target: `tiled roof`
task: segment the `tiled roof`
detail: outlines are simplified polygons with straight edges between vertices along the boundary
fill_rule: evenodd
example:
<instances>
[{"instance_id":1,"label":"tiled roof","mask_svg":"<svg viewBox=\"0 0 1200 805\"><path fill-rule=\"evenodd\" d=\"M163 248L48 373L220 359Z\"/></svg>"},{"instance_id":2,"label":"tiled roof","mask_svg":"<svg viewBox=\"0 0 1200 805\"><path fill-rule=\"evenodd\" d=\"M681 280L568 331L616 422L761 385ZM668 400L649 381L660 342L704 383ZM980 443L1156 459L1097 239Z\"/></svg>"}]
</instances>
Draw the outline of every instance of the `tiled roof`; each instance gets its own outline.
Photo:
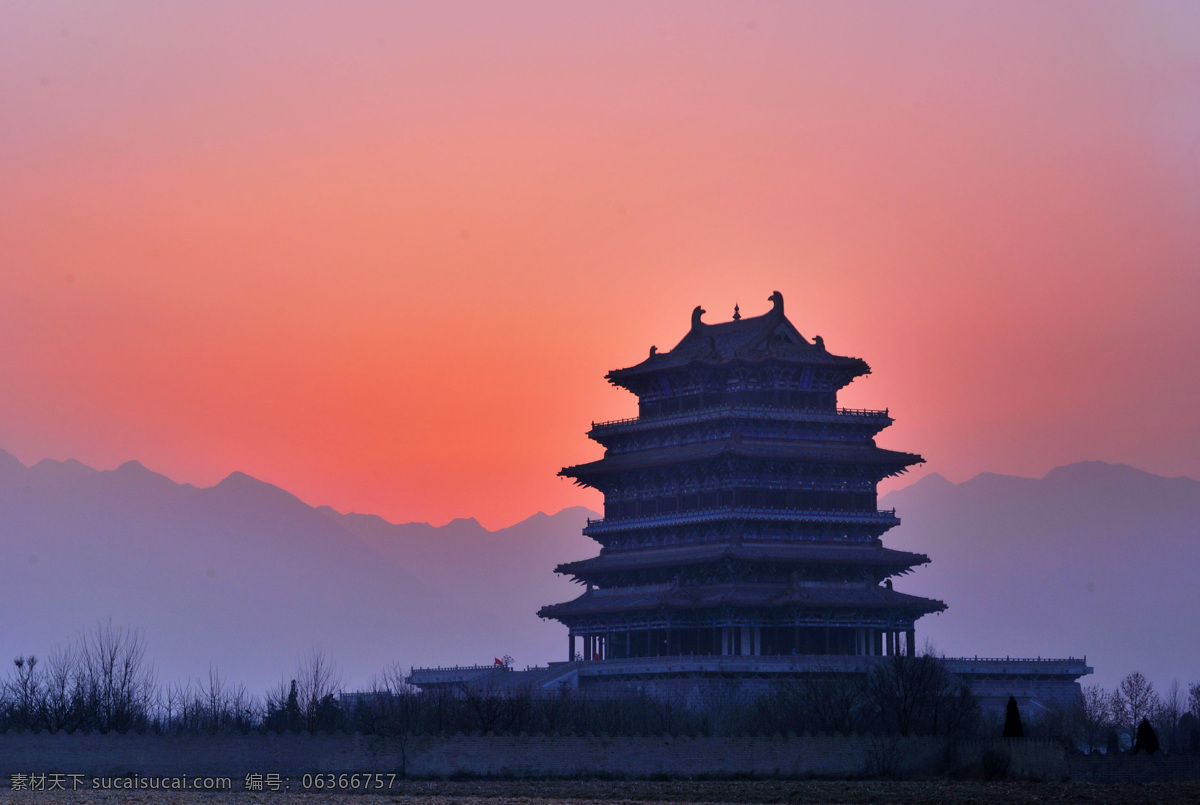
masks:
<instances>
[{"instance_id":1,"label":"tiled roof","mask_svg":"<svg viewBox=\"0 0 1200 805\"><path fill-rule=\"evenodd\" d=\"M784 315L782 297L776 292L770 299L774 304L772 310L763 315L714 324L705 323L700 319L704 311L699 308L693 313L693 326L676 346L667 352L654 352L644 361L634 366L609 372L610 382L620 384L622 379L700 361L715 364L740 360L755 361L770 357L792 362L843 367L859 374L869 373L870 369L862 359L834 355L827 351L819 337L810 343Z\"/></svg>"},{"instance_id":2,"label":"tiled roof","mask_svg":"<svg viewBox=\"0 0 1200 805\"><path fill-rule=\"evenodd\" d=\"M626 588L592 589L572 601L545 607L538 614L543 617L561 618L565 616L659 609L693 609L729 606L752 607L775 607L791 604L807 607L851 607L855 608L905 610L925 613L945 610L945 604L939 601L905 594L880 586L839 585L790 587L785 584L734 584L686 586L660 585Z\"/></svg>"},{"instance_id":3,"label":"tiled roof","mask_svg":"<svg viewBox=\"0 0 1200 805\"><path fill-rule=\"evenodd\" d=\"M889 549L874 545L766 544L735 544L716 543L605 553L593 558L559 565L555 572L567 574L610 572L658 567L673 567L731 559L758 562L777 561L810 564L837 565L846 564L879 567L909 568L930 562L926 555Z\"/></svg>"},{"instance_id":4,"label":"tiled roof","mask_svg":"<svg viewBox=\"0 0 1200 805\"><path fill-rule=\"evenodd\" d=\"M739 457L887 465L902 468L924 461L919 455L888 450L865 444L763 440L734 437L618 454L585 464L565 468L558 474L578 478L583 476L709 459L724 455Z\"/></svg>"}]
</instances>

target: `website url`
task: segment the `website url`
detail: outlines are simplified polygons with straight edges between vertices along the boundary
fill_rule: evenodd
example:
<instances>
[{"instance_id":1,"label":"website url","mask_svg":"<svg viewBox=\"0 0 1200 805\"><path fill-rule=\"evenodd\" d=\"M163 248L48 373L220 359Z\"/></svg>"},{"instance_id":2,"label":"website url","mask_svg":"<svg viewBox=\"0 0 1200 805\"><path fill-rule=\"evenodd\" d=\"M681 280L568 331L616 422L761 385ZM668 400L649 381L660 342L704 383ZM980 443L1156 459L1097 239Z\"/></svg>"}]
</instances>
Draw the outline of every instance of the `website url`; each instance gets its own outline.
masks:
<instances>
[{"instance_id":1,"label":"website url","mask_svg":"<svg viewBox=\"0 0 1200 805\"><path fill-rule=\"evenodd\" d=\"M218 791L232 790L232 778L188 775L159 777L134 775L115 777L91 777L81 774L59 773L37 773L23 774L17 773L10 776L10 790L46 791L91 789L100 790L183 790Z\"/></svg>"}]
</instances>

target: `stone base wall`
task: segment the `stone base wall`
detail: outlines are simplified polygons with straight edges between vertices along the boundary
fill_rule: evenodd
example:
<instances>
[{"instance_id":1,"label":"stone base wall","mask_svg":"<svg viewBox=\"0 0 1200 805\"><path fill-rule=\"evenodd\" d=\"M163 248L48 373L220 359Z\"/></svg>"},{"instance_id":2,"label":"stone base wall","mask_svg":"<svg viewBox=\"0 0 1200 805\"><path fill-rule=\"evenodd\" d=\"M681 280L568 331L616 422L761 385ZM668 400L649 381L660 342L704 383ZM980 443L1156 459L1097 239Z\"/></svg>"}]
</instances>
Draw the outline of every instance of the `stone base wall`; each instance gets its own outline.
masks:
<instances>
[{"instance_id":1,"label":"stone base wall","mask_svg":"<svg viewBox=\"0 0 1200 805\"><path fill-rule=\"evenodd\" d=\"M615 697L643 694L691 708L706 709L722 703L733 702L745 703L774 692L780 682L769 678L665 677L634 680L597 678L584 681L580 690L598 697ZM1059 679L968 679L966 683L979 702L981 711L986 715L1003 717L1010 695L1017 699L1022 716L1027 719L1038 720L1050 710L1069 712L1082 705L1082 691L1079 681Z\"/></svg>"},{"instance_id":2,"label":"stone base wall","mask_svg":"<svg viewBox=\"0 0 1200 805\"><path fill-rule=\"evenodd\" d=\"M968 683L972 692L978 699L983 712L1003 715L1010 695L1017 699L1023 717L1037 719L1048 710L1057 710L1067 712L1077 709L1082 705L1082 690L1079 682L1071 680L1043 679L971 679Z\"/></svg>"}]
</instances>

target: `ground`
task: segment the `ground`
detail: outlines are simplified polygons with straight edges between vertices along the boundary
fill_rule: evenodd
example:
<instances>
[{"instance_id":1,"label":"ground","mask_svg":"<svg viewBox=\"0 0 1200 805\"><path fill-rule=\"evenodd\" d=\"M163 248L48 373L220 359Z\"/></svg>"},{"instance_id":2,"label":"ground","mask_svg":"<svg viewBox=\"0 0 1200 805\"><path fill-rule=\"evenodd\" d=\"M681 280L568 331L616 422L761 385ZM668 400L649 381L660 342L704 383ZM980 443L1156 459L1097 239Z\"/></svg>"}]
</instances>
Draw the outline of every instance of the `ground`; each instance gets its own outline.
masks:
<instances>
[{"instance_id":1,"label":"ground","mask_svg":"<svg viewBox=\"0 0 1200 805\"><path fill-rule=\"evenodd\" d=\"M796 803L912 803L923 804L1041 802L1064 803L1200 803L1200 782L1104 785L1077 782L889 781L690 781L667 782L582 780L576 781L469 781L403 782L387 793L367 794L316 792L210 794L206 793L168 794L157 792L22 792L0 791L0 803L16 802L55 805L62 803L142 803L152 805L180 802L210 805L260 803L264 805L322 805L326 803L365 805L363 800L408 805L586 805L595 801L611 805L651 802L694 803L731 803L777 805Z\"/></svg>"}]
</instances>

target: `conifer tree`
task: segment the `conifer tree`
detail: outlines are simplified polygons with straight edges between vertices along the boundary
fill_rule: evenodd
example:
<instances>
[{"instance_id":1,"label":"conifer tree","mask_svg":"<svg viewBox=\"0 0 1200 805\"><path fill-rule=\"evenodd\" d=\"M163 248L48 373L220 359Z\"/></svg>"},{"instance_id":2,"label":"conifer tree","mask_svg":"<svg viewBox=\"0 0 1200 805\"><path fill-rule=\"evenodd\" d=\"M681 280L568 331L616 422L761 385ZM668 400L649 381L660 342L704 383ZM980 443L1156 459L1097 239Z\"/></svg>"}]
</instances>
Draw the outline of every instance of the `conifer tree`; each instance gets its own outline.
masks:
<instances>
[{"instance_id":1,"label":"conifer tree","mask_svg":"<svg viewBox=\"0 0 1200 805\"><path fill-rule=\"evenodd\" d=\"M1137 728L1134 748L1132 753L1136 754L1141 751L1145 751L1149 755L1155 754L1160 748L1156 733L1147 718L1143 718Z\"/></svg>"},{"instance_id":2,"label":"conifer tree","mask_svg":"<svg viewBox=\"0 0 1200 805\"><path fill-rule=\"evenodd\" d=\"M1006 710L1005 722L1003 728L1002 737L1007 738L1018 738L1023 737L1023 727L1020 716L1018 705L1015 697L1010 695Z\"/></svg>"}]
</instances>

